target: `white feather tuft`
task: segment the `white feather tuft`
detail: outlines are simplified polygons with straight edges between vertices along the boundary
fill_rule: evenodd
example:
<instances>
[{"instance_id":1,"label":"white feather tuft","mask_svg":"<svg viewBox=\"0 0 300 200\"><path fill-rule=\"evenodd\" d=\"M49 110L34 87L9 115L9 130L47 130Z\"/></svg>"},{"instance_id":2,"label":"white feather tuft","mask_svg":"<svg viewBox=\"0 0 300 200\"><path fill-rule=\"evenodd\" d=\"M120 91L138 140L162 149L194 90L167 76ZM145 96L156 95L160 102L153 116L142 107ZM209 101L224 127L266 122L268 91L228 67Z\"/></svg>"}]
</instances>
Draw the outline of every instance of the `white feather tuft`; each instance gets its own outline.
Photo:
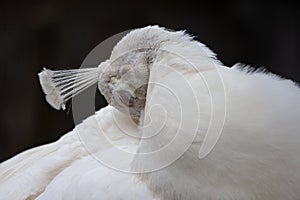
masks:
<instances>
[{"instance_id":1,"label":"white feather tuft","mask_svg":"<svg viewBox=\"0 0 300 200\"><path fill-rule=\"evenodd\" d=\"M58 110L61 109L65 110L65 104L68 100L87 88L94 84L98 82L98 79L100 74L98 68L88 68L68 70L62 70L54 71L44 68L43 71L38 74L40 82L42 88L44 93L45 93L47 102L54 108Z\"/></svg>"}]
</instances>

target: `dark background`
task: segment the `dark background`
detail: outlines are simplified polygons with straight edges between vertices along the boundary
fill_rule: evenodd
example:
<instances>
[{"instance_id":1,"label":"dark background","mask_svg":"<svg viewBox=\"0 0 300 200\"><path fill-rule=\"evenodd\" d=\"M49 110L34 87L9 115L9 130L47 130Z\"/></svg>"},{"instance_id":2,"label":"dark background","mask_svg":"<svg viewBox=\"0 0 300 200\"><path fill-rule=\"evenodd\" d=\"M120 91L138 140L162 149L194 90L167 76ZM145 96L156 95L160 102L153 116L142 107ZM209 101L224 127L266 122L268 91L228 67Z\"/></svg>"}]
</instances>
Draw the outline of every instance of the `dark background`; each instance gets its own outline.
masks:
<instances>
[{"instance_id":1,"label":"dark background","mask_svg":"<svg viewBox=\"0 0 300 200\"><path fill-rule=\"evenodd\" d=\"M256 66L264 66L273 72L300 82L300 46L300 6L294 2L233 0L220 2L202 1L176 3L175 1L171 2L139 1L133 2L100 1L96 2L85 1L81 2L25 1L21 3L10 1L0 3L0 67L1 71L0 84L1 97L0 140L0 162L26 149L39 145L55 141L74 126L71 112L61 111L56 111L46 103L38 81L37 74L43 67L58 68L72 67L78 68L88 53L98 44L110 36L125 30L156 24L175 30L185 29L207 45L218 54L219 59L226 65L230 66L237 62L242 62ZM97 98L97 109L106 104L99 94Z\"/></svg>"}]
</instances>

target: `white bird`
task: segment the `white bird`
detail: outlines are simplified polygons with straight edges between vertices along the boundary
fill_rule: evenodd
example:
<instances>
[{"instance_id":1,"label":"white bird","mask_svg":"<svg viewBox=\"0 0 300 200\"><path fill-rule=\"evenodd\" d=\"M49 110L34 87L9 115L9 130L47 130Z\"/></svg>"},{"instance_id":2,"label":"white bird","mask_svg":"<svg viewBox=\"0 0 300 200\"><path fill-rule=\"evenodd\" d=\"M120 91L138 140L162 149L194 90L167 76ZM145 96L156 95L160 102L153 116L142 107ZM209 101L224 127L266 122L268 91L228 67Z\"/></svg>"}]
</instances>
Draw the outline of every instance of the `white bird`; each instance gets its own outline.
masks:
<instances>
[{"instance_id":1,"label":"white bird","mask_svg":"<svg viewBox=\"0 0 300 200\"><path fill-rule=\"evenodd\" d=\"M110 59L100 64L98 68L58 71L44 70L40 75L40 80L48 102L56 109L63 108L66 101L89 86L97 82L100 90L110 104L78 125L56 142L28 150L0 164L0 199L192 199L218 199L231 200L235 199L294 200L300 199L300 89L296 83L262 70L253 70L240 64L230 68L223 65L207 47L182 31L172 32L156 26L149 26L131 31L114 48ZM199 149L208 144L204 157L199 158Z\"/></svg>"}]
</instances>

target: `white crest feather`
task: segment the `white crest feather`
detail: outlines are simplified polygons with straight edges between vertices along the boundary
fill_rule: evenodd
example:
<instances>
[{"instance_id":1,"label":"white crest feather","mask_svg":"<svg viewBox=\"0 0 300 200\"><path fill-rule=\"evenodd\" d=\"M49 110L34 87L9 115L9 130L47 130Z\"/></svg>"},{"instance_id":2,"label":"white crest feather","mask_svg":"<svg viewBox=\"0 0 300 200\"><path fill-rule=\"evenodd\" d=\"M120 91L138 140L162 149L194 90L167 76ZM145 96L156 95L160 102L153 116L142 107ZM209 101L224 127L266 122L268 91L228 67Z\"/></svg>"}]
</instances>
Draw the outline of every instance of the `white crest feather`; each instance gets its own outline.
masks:
<instances>
[{"instance_id":1,"label":"white crest feather","mask_svg":"<svg viewBox=\"0 0 300 200\"><path fill-rule=\"evenodd\" d=\"M47 102L54 108L58 110L61 109L65 110L65 104L68 100L87 88L96 83L97 83L100 74L98 68L87 68L67 70L60 70L54 71L44 68L43 71L38 74L40 82L42 88L44 93L45 93Z\"/></svg>"}]
</instances>

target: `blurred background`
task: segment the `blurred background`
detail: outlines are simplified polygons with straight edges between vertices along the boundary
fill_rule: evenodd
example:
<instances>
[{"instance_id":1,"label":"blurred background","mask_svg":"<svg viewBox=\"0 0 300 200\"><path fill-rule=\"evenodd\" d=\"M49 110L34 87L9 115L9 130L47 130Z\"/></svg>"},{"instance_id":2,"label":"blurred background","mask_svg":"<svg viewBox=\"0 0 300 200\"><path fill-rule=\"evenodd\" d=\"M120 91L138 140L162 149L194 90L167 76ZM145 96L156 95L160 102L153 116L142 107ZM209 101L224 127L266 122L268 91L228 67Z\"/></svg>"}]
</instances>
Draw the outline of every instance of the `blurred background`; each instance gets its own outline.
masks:
<instances>
[{"instance_id":1,"label":"blurred background","mask_svg":"<svg viewBox=\"0 0 300 200\"><path fill-rule=\"evenodd\" d=\"M79 2L47 1L31 1L16 2L12 1L1 1L0 6L0 89L1 93L0 144L0 162L26 149L39 145L55 141L65 133L74 127L71 111L57 111L47 104L39 84L37 74L44 67L49 67L53 69L72 68L78 68L86 56L94 47L107 38L119 32L148 25L157 24L175 30L185 29L192 34L218 54L218 58L226 65L231 66L237 62L241 62L255 66L264 66L272 72L294 80L300 83L300 7L298 3L286 1L261 1L235 0L219 2L205 1L185 2L178 3L174 2L136 1L118 3L114 1L96 2L88 1ZM99 93L96 99L98 109L107 104Z\"/></svg>"}]
</instances>

